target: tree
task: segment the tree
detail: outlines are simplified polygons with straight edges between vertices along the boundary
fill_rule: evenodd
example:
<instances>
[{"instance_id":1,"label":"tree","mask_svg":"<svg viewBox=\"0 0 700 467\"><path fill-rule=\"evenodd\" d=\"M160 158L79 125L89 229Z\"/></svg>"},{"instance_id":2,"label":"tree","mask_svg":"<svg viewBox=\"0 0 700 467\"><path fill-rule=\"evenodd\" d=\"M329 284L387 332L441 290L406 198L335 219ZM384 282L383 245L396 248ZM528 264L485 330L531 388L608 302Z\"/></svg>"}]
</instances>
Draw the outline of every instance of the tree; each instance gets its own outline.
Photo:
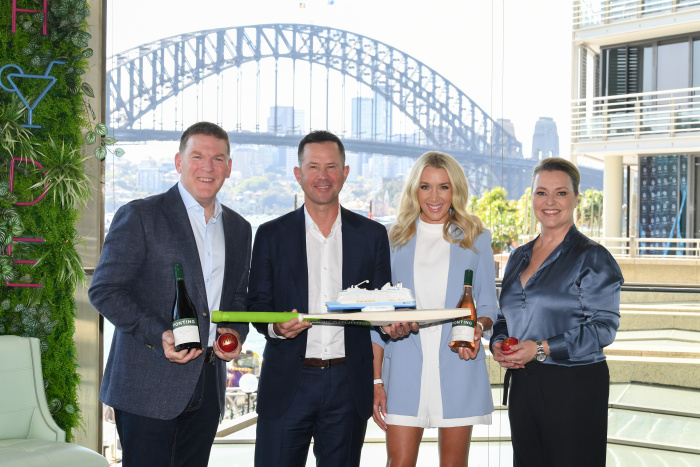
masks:
<instances>
[{"instance_id":1,"label":"tree","mask_svg":"<svg viewBox=\"0 0 700 467\"><path fill-rule=\"evenodd\" d=\"M265 213L271 213L287 212L293 210L294 197L294 193L289 185L283 185L279 183L275 183L268 188L262 198L262 205Z\"/></svg>"},{"instance_id":2,"label":"tree","mask_svg":"<svg viewBox=\"0 0 700 467\"><path fill-rule=\"evenodd\" d=\"M473 211L482 221L485 227L491 229L492 239L492 247L495 252L503 250L513 239L517 239L518 231L517 226L518 222L516 202L508 199L506 190L500 187L496 187L491 190L486 190L480 198L473 196L470 203Z\"/></svg>"},{"instance_id":3,"label":"tree","mask_svg":"<svg viewBox=\"0 0 700 467\"><path fill-rule=\"evenodd\" d=\"M249 191L254 192L263 191L267 190L270 185L270 182L267 177L261 176L255 176L243 180L235 189L236 194L240 194Z\"/></svg>"},{"instance_id":4,"label":"tree","mask_svg":"<svg viewBox=\"0 0 700 467\"><path fill-rule=\"evenodd\" d=\"M599 237L602 225L603 203L603 192L597 190L589 189L579 195L579 200L577 208L577 215L582 230L586 230L589 235L594 234Z\"/></svg>"},{"instance_id":5,"label":"tree","mask_svg":"<svg viewBox=\"0 0 700 467\"><path fill-rule=\"evenodd\" d=\"M535 233L537 226L537 221L532 210L531 188L527 188L525 192L521 197L516 204L516 215L517 223L516 227L519 234L529 235Z\"/></svg>"}]
</instances>

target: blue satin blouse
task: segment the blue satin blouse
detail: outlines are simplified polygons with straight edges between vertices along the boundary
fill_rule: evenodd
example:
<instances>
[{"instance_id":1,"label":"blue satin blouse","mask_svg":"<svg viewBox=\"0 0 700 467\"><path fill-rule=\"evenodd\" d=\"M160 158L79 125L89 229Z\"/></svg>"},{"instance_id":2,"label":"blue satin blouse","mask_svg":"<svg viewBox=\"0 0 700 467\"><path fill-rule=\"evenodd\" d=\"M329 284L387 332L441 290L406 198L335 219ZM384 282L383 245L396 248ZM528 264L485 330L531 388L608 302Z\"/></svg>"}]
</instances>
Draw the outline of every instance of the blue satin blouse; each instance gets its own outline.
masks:
<instances>
[{"instance_id":1,"label":"blue satin blouse","mask_svg":"<svg viewBox=\"0 0 700 467\"><path fill-rule=\"evenodd\" d=\"M519 276L530 263L534 241L520 247L511 253L505 271L500 299L500 311L493 329L492 344L511 336L521 341L530 340L548 340L550 354L544 363L565 366L574 366L590 364L605 360L603 348L613 342L619 325L620 292L623 279L619 266L606 248L589 239L572 226L562 242L554 250L527 282L523 290Z\"/></svg>"}]
</instances>

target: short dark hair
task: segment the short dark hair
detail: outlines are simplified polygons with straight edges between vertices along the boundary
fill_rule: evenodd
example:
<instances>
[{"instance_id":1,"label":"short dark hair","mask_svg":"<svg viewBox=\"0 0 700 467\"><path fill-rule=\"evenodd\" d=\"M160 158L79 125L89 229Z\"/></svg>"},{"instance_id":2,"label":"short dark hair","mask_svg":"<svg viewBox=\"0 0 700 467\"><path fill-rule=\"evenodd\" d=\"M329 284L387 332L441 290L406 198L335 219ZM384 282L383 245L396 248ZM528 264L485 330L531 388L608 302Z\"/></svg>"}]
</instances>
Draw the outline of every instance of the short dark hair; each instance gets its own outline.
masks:
<instances>
[{"instance_id":1,"label":"short dark hair","mask_svg":"<svg viewBox=\"0 0 700 467\"><path fill-rule=\"evenodd\" d=\"M309 133L300 141L298 148L298 162L300 167L302 163L304 149L306 144L313 143L333 142L337 144L341 157L342 165L345 166L345 149L343 144L339 138L334 134L328 131L322 130L317 130Z\"/></svg>"},{"instance_id":2,"label":"short dark hair","mask_svg":"<svg viewBox=\"0 0 700 467\"><path fill-rule=\"evenodd\" d=\"M220 140L225 141L227 150L226 155L230 157L230 147L229 138L227 132L217 125L210 122L202 121L194 124L187 128L180 137L179 153L183 154L186 148L188 141L192 136L200 134L212 136Z\"/></svg>"},{"instance_id":3,"label":"short dark hair","mask_svg":"<svg viewBox=\"0 0 700 467\"><path fill-rule=\"evenodd\" d=\"M578 196L579 192L580 178L580 173L577 167L571 162L565 159L558 157L552 157L550 158L546 158L539 162L533 170L532 180L531 184L533 188L536 176L543 171L560 171L566 173L570 178L575 196Z\"/></svg>"}]
</instances>

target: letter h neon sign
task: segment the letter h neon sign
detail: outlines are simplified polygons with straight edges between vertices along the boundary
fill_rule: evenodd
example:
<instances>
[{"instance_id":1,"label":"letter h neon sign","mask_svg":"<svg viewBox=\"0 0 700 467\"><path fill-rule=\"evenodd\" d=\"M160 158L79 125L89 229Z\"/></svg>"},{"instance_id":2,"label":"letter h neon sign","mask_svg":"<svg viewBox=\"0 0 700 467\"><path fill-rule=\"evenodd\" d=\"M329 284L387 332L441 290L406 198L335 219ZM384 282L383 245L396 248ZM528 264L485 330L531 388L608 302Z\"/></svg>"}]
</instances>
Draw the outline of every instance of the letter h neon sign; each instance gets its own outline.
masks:
<instances>
[{"instance_id":1,"label":"letter h neon sign","mask_svg":"<svg viewBox=\"0 0 700 467\"><path fill-rule=\"evenodd\" d=\"M43 13L43 27L42 29L43 35L47 35L47 13L48 9L47 6L48 0L43 0L43 10L27 9L17 8L17 0L12 0L12 21L11 32L14 33L16 32L16 20L17 12L24 13Z\"/></svg>"}]
</instances>

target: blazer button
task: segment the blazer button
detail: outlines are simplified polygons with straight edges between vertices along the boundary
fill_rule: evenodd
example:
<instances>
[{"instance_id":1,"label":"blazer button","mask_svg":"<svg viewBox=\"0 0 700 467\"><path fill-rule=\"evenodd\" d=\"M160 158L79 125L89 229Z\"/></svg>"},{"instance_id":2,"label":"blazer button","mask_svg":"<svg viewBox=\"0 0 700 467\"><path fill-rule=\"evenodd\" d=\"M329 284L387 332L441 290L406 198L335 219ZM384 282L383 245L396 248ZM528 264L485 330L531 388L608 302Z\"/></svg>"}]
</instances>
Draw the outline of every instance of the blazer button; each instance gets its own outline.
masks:
<instances>
[{"instance_id":1,"label":"blazer button","mask_svg":"<svg viewBox=\"0 0 700 467\"><path fill-rule=\"evenodd\" d=\"M205 311L204 313L203 311L202 316L206 318L208 315Z\"/></svg>"}]
</instances>

